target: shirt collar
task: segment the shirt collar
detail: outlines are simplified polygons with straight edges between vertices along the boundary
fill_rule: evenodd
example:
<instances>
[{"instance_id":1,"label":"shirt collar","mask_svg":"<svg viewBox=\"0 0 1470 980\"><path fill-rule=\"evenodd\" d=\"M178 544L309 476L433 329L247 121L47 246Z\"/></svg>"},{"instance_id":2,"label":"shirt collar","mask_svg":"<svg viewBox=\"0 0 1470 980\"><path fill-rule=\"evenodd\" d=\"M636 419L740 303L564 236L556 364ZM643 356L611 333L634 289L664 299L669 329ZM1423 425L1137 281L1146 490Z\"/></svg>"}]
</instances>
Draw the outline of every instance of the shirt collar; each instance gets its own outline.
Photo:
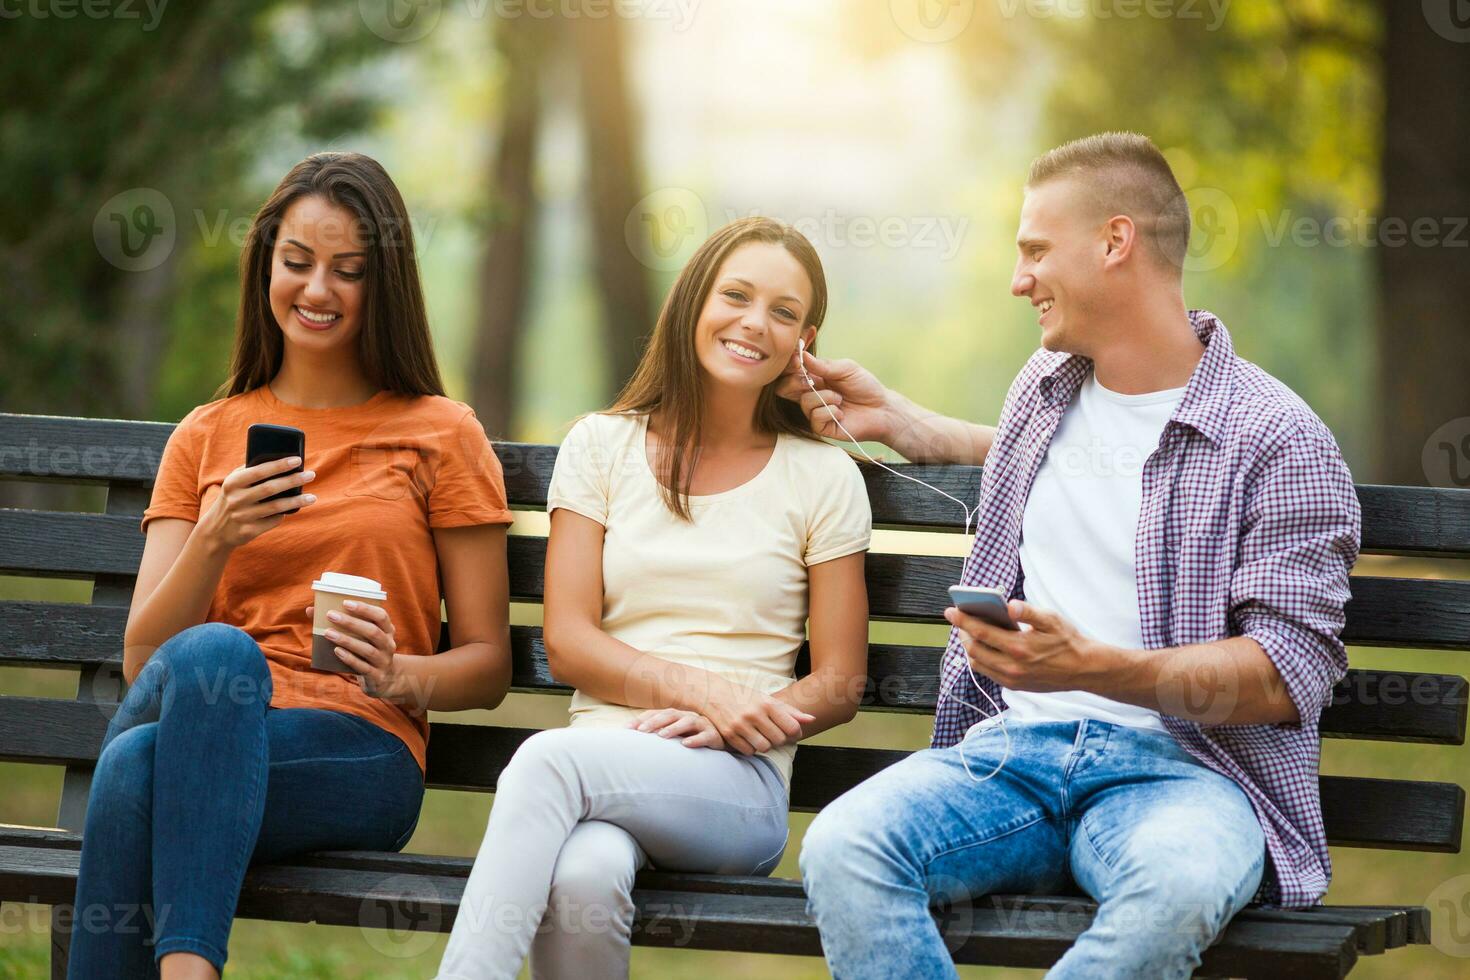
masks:
<instances>
[{"instance_id":1,"label":"shirt collar","mask_svg":"<svg viewBox=\"0 0 1470 980\"><path fill-rule=\"evenodd\" d=\"M1222 321L1207 310L1190 310L1188 316L1196 335L1205 346L1205 351L1187 384L1184 395L1170 420L1193 427L1218 447L1223 437L1229 406L1232 374L1235 358L1230 336ZM1039 388L1043 403L1067 405L1093 365L1091 359L1080 355L1067 355L1062 358L1040 379Z\"/></svg>"}]
</instances>

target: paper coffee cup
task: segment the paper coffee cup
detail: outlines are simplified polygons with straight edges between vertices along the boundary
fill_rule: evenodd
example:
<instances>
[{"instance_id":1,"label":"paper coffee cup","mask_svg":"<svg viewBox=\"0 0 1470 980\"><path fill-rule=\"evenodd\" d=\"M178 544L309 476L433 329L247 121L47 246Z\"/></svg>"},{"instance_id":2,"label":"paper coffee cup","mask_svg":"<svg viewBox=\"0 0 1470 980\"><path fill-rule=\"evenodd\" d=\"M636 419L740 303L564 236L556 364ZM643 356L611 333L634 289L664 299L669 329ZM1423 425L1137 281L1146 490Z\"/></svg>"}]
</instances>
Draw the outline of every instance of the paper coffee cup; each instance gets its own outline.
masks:
<instances>
[{"instance_id":1,"label":"paper coffee cup","mask_svg":"<svg viewBox=\"0 0 1470 980\"><path fill-rule=\"evenodd\" d=\"M352 669L337 656L334 650L339 645L325 636L326 630L335 629L346 636L350 633L328 620L328 614L334 611L352 615L341 608L343 603L350 600L381 607L387 598L378 581L363 577L334 572L325 572L311 586L314 592L314 616L312 632L312 667L319 670L342 673L355 673Z\"/></svg>"}]
</instances>

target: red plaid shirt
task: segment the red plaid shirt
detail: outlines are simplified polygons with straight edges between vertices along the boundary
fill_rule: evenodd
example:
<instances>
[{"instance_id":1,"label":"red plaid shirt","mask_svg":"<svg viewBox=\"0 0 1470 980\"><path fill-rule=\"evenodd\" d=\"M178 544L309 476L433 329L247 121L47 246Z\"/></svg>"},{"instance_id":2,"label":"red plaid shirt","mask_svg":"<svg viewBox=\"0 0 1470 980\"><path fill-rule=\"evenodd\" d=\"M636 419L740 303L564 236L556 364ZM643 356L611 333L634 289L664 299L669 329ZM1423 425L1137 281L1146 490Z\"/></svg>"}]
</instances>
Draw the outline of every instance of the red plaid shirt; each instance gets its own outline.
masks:
<instances>
[{"instance_id":1,"label":"red plaid shirt","mask_svg":"<svg viewBox=\"0 0 1470 980\"><path fill-rule=\"evenodd\" d=\"M1236 356L1224 324L1207 311L1190 311L1190 320L1206 349L1142 474L1142 504L1135 537L1135 569L1142 634L1147 649L1206 643L1241 634L1257 641L1276 666L1301 717L1300 725L1203 725L1164 714L1163 723L1179 744L1204 765L1234 780L1251 799L1265 834L1270 866L1256 899L1288 907L1316 904L1327 889L1331 871L1319 797L1320 715L1348 666L1340 635L1360 538L1360 510L1352 479L1331 433L1299 396L1255 365ZM976 540L962 581L1025 598L1018 550L1028 493L1060 421L1092 363L1084 357L1040 350L1032 356L1010 389L982 476ZM982 715L951 697L978 702L957 633L953 630L943 662L933 746L955 745ZM990 697L1003 704L1000 686L976 673Z\"/></svg>"}]
</instances>

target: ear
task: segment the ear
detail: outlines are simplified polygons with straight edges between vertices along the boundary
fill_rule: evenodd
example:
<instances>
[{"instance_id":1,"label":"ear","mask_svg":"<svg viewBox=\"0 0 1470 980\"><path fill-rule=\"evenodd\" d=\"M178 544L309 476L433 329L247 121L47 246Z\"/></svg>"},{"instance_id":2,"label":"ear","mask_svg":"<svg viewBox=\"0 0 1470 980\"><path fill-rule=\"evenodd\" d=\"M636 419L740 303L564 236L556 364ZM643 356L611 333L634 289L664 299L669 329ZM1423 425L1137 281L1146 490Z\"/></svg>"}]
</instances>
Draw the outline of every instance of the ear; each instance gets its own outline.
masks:
<instances>
[{"instance_id":1,"label":"ear","mask_svg":"<svg viewBox=\"0 0 1470 980\"><path fill-rule=\"evenodd\" d=\"M801 331L800 340L804 343L806 351L810 351L813 345L817 334L817 329L814 327L807 327Z\"/></svg>"},{"instance_id":2,"label":"ear","mask_svg":"<svg viewBox=\"0 0 1470 980\"><path fill-rule=\"evenodd\" d=\"M1137 231L1132 219L1125 215L1118 215L1111 218L1104 227L1103 234L1105 246L1105 266L1116 266L1127 260L1130 256L1136 244Z\"/></svg>"}]
</instances>

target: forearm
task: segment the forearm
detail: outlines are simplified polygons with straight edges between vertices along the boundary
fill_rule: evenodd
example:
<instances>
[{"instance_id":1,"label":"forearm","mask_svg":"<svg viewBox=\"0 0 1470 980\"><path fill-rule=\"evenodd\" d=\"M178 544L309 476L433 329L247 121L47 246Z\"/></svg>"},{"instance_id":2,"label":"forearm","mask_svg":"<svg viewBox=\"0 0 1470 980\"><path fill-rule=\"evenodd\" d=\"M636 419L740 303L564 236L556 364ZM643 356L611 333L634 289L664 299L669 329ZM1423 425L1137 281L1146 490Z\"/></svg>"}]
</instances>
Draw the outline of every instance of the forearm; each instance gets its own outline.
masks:
<instances>
[{"instance_id":1,"label":"forearm","mask_svg":"<svg viewBox=\"0 0 1470 980\"><path fill-rule=\"evenodd\" d=\"M229 550L212 542L196 525L175 561L146 599L130 608L124 639L124 677L130 684L159 647L176 634L204 622L229 556Z\"/></svg>"},{"instance_id":2,"label":"forearm","mask_svg":"<svg viewBox=\"0 0 1470 980\"><path fill-rule=\"evenodd\" d=\"M635 708L678 708L702 713L713 685L721 682L717 675L699 668L678 664L639 650L614 638L599 628L586 626L558 628L555 654L548 639L548 652L556 678L599 700Z\"/></svg>"},{"instance_id":3,"label":"forearm","mask_svg":"<svg viewBox=\"0 0 1470 980\"><path fill-rule=\"evenodd\" d=\"M995 427L979 425L939 414L926 409L904 396L890 390L888 396L892 420L890 437L884 442L908 460L917 463L982 465L992 445L996 431Z\"/></svg>"},{"instance_id":4,"label":"forearm","mask_svg":"<svg viewBox=\"0 0 1470 980\"><path fill-rule=\"evenodd\" d=\"M419 715L427 711L455 711L479 708L494 708L502 702L509 688L511 676L508 630L500 646L487 642L471 642L434 655L394 654L394 668L399 678L393 690L379 695Z\"/></svg>"},{"instance_id":5,"label":"forearm","mask_svg":"<svg viewBox=\"0 0 1470 980\"><path fill-rule=\"evenodd\" d=\"M1088 659L1098 667L1090 673L1083 689L1111 699L1137 705L1207 725L1300 724L1300 716L1274 663L1255 640L1239 635L1213 643L1146 650L1127 649L1097 644Z\"/></svg>"},{"instance_id":6,"label":"forearm","mask_svg":"<svg viewBox=\"0 0 1470 980\"><path fill-rule=\"evenodd\" d=\"M775 693L774 697L815 717L816 721L802 724L802 737L807 738L826 730L849 722L855 716L862 697L865 679L863 675L853 675L833 670L817 669Z\"/></svg>"}]
</instances>

